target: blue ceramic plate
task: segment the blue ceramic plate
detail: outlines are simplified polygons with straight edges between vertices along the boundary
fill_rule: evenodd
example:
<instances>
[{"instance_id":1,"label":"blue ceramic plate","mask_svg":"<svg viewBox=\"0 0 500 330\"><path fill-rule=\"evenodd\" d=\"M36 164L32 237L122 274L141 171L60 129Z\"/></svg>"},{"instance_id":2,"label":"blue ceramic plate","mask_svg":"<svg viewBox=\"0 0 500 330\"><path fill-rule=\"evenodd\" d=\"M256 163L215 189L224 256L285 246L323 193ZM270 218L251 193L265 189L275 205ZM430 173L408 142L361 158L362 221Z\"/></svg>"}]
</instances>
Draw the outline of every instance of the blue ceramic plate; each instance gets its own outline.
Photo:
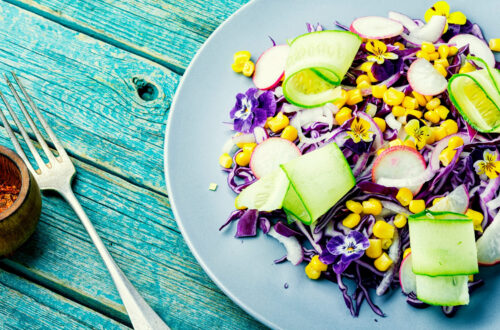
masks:
<instances>
[{"instance_id":1,"label":"blue ceramic plate","mask_svg":"<svg viewBox=\"0 0 500 330\"><path fill-rule=\"evenodd\" d=\"M337 286L327 281L311 281L305 277L303 265L295 267L288 263L274 265L273 261L286 253L278 242L261 234L257 238L234 239L235 225L221 232L217 231L234 207L234 193L227 187L226 178L218 164L222 146L230 135L229 126L224 124L235 101L235 94L246 90L251 84L251 80L233 73L230 67L234 51L249 50L255 57L271 46L268 36L281 43L305 32L305 22L319 22L331 29L335 20L348 25L356 17L371 15L386 16L389 10L400 11L410 16L423 18L425 12L435 1L328 1L255 0L246 5L225 22L207 41L189 67L178 90L170 113L166 141L166 180L175 217L191 250L204 269L219 287L235 302L253 316L270 327L290 329L319 328L408 328L437 329L448 328L473 329L494 327L500 307L500 279L492 276L500 267L483 269L480 277L486 278L486 285L472 295L470 305L461 309L453 319L447 319L436 306L420 311L406 304L404 296L397 290L374 300L388 316L384 318L376 316L365 302L358 318L352 318L346 308ZM461 0L449 1L452 9L464 12L468 18L482 26L487 38L499 37L498 10L494 0L477 2ZM212 181L220 185L216 192L209 191L208 186Z\"/></svg>"}]
</instances>

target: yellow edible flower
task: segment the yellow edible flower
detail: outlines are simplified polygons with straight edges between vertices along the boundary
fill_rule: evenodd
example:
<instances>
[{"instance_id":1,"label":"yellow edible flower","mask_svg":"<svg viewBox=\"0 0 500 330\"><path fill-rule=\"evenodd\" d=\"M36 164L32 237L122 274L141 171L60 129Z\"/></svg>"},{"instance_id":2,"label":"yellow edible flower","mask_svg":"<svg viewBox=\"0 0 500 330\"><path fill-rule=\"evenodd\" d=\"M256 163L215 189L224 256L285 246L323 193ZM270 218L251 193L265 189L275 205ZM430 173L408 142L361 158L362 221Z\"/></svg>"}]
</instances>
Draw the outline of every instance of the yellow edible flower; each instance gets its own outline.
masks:
<instances>
[{"instance_id":1,"label":"yellow edible flower","mask_svg":"<svg viewBox=\"0 0 500 330\"><path fill-rule=\"evenodd\" d=\"M379 64L383 64L385 59L392 60L394 60L398 58L397 54L391 52L387 52L387 46L382 42L378 40L369 40L366 44L365 49L366 47L366 50L375 55L369 55L367 56L367 60L371 62L376 62Z\"/></svg>"},{"instance_id":2,"label":"yellow edible flower","mask_svg":"<svg viewBox=\"0 0 500 330\"><path fill-rule=\"evenodd\" d=\"M421 127L420 126L420 121L416 119L411 119L405 127L405 130L408 135L414 138L416 144L419 150L423 148L426 144L427 143L427 139L431 136L431 132L429 127L425 125Z\"/></svg>"},{"instance_id":3,"label":"yellow edible flower","mask_svg":"<svg viewBox=\"0 0 500 330\"><path fill-rule=\"evenodd\" d=\"M356 143L358 143L362 140L366 142L369 142L373 140L373 136L374 132L370 131L371 126L369 122L361 118L357 117L352 121L352 122L350 130L347 133L350 138Z\"/></svg>"},{"instance_id":4,"label":"yellow edible flower","mask_svg":"<svg viewBox=\"0 0 500 330\"><path fill-rule=\"evenodd\" d=\"M491 179L494 179L498 177L500 173L500 162L498 159L498 155L496 151L485 150L483 154L483 160L479 160L474 163L474 167L477 174L486 179L485 176Z\"/></svg>"},{"instance_id":5,"label":"yellow edible flower","mask_svg":"<svg viewBox=\"0 0 500 330\"><path fill-rule=\"evenodd\" d=\"M429 22L432 16L436 16L438 15L447 17L447 22L443 33L446 33L448 29L448 24L453 24L464 25L467 19L465 15L461 12L457 11L457 12L450 13L450 8L449 4L445 1L438 1L430 8L426 12L424 16L425 22Z\"/></svg>"}]
</instances>

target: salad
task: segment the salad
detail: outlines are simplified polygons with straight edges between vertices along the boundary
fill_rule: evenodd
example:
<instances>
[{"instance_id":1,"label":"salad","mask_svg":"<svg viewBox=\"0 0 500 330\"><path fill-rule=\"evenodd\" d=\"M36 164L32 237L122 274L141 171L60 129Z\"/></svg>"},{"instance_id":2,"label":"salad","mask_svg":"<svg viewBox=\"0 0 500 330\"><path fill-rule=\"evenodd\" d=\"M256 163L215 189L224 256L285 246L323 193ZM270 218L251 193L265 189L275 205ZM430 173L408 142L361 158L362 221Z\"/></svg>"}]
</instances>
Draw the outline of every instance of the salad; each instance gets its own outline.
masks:
<instances>
[{"instance_id":1,"label":"salad","mask_svg":"<svg viewBox=\"0 0 500 330\"><path fill-rule=\"evenodd\" d=\"M233 135L224 146L219 162L235 195L235 209L220 229L235 225L236 237L254 237L260 232L282 242L287 254L274 262L289 262L304 269L304 277L313 280L326 280L336 283L351 314L356 317L365 300L376 315L385 316L384 312L372 302L371 294L382 295L398 287L413 307L420 308L436 305L448 316L453 316L461 305L468 305L471 292L484 283L478 276L478 265L492 265L500 262L500 159L498 146L500 142L500 63L495 60L493 51L500 51L500 39L493 39L487 44L479 26L468 20L462 12L452 12L446 1L439 1L425 12L424 20L414 19L397 12L389 12L387 17L370 16L357 18L348 27L335 21L335 30L330 30L319 24L306 24L307 33L281 43L271 40L272 46L253 61L250 51L239 51L234 54L233 71L252 78L255 86L237 94L235 104L229 113ZM356 289L349 292L345 281L354 281Z\"/></svg>"}]
</instances>

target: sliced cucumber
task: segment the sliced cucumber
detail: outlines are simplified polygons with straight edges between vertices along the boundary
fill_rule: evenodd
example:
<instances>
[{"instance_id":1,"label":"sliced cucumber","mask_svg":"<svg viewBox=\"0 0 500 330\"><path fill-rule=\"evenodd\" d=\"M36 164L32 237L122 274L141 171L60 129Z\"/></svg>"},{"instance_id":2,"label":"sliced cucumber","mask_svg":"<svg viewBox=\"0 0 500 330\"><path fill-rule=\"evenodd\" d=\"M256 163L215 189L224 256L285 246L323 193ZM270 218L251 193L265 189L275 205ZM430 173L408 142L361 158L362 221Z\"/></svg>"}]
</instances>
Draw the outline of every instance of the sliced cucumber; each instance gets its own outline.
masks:
<instances>
[{"instance_id":1,"label":"sliced cucumber","mask_svg":"<svg viewBox=\"0 0 500 330\"><path fill-rule=\"evenodd\" d=\"M412 251L413 272L416 274L433 276L446 275L463 275L474 274L478 272L478 267L476 247L473 224L471 219L462 214L449 212L437 212L425 211L418 214L412 215L409 218L410 243Z\"/></svg>"},{"instance_id":2,"label":"sliced cucumber","mask_svg":"<svg viewBox=\"0 0 500 330\"><path fill-rule=\"evenodd\" d=\"M322 215L338 202L349 190L353 188L356 182L349 165L342 152L335 143L331 143L314 151L281 165L291 184L283 204L285 209L306 224L310 224Z\"/></svg>"},{"instance_id":3,"label":"sliced cucumber","mask_svg":"<svg viewBox=\"0 0 500 330\"><path fill-rule=\"evenodd\" d=\"M482 63L485 69L479 70L464 74L456 74L451 77L448 84L448 92L453 103L460 113L469 124L477 130L481 132L489 132L500 133L500 75L497 70L489 67L482 59L470 57L468 59L474 60Z\"/></svg>"},{"instance_id":4,"label":"sliced cucumber","mask_svg":"<svg viewBox=\"0 0 500 330\"><path fill-rule=\"evenodd\" d=\"M422 275L416 275L416 290L417 298L422 301L432 305L447 306L465 305L469 303L468 280L468 275L448 276L443 276L433 277Z\"/></svg>"},{"instance_id":5,"label":"sliced cucumber","mask_svg":"<svg viewBox=\"0 0 500 330\"><path fill-rule=\"evenodd\" d=\"M316 107L335 100L341 96L341 88L336 88L341 82L344 76L351 65L361 44L361 38L352 32L327 30L309 33L295 38L292 42L285 69L285 80L283 84L283 91L286 98L290 103L306 108Z\"/></svg>"},{"instance_id":6,"label":"sliced cucumber","mask_svg":"<svg viewBox=\"0 0 500 330\"><path fill-rule=\"evenodd\" d=\"M271 173L264 176L243 190L238 196L235 203L237 208L241 208L256 209L260 211L273 211L282 207L283 200L289 186L289 182L287 177L280 167Z\"/></svg>"}]
</instances>

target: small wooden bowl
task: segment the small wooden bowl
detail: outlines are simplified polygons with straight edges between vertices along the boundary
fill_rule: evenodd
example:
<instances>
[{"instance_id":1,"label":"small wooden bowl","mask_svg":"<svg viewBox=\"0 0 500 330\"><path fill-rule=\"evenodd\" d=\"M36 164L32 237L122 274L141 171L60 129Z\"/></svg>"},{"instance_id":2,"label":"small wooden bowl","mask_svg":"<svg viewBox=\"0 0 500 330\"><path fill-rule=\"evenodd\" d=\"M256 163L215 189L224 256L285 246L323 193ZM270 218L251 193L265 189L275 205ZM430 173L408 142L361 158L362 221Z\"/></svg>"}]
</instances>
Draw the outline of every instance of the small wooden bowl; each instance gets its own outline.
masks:
<instances>
[{"instance_id":1,"label":"small wooden bowl","mask_svg":"<svg viewBox=\"0 0 500 330\"><path fill-rule=\"evenodd\" d=\"M8 208L0 213L0 257L10 255L26 241L34 232L40 216L42 203L40 190L34 178L23 161L14 151L0 145L0 182L20 187L20 192L14 203Z\"/></svg>"}]
</instances>

